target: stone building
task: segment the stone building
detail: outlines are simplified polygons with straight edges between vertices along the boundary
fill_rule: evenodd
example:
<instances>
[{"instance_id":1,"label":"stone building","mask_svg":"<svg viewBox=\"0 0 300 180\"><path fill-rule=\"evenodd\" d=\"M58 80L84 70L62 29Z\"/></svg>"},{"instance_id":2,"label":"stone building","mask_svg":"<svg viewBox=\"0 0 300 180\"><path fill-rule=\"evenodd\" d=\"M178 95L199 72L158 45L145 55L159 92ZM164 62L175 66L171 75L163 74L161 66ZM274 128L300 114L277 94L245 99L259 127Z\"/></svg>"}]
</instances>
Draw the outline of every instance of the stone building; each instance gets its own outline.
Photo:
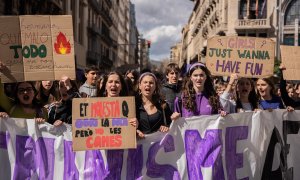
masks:
<instances>
[{"instance_id":1,"label":"stone building","mask_svg":"<svg viewBox=\"0 0 300 180\"><path fill-rule=\"evenodd\" d=\"M278 38L278 44L295 44L295 41L300 38L298 29L300 9L300 0L282 0L278 1L262 0L238 0L234 1L230 0L192 0L195 4L187 25L182 29L182 41L183 45L182 56L182 61L189 63L193 61L201 61L205 62L207 39L216 35L232 35L258 37L265 37L273 39L275 42ZM294 20L298 18L298 24Z\"/></svg>"},{"instance_id":2,"label":"stone building","mask_svg":"<svg viewBox=\"0 0 300 180\"><path fill-rule=\"evenodd\" d=\"M96 65L104 71L108 71L123 64L134 63L129 61L130 44L129 35L131 25L130 24L129 10L130 4L130 0L58 0L44 1L28 0L24 1L14 0L0 0L0 15L61 15L68 14L72 15L73 21L75 56L77 69L82 71L87 65ZM135 36L136 40L138 36L137 32Z\"/></svg>"},{"instance_id":3,"label":"stone building","mask_svg":"<svg viewBox=\"0 0 300 180\"><path fill-rule=\"evenodd\" d=\"M141 71L146 68L150 68L150 60L149 55L150 49L148 40L144 39L145 38L140 37L138 41L138 56L139 66L140 64L139 70Z\"/></svg>"},{"instance_id":4,"label":"stone building","mask_svg":"<svg viewBox=\"0 0 300 180\"><path fill-rule=\"evenodd\" d=\"M177 43L173 46L170 48L170 63L176 63L180 66L182 65L181 58L182 47L182 43L180 42Z\"/></svg>"}]
</instances>

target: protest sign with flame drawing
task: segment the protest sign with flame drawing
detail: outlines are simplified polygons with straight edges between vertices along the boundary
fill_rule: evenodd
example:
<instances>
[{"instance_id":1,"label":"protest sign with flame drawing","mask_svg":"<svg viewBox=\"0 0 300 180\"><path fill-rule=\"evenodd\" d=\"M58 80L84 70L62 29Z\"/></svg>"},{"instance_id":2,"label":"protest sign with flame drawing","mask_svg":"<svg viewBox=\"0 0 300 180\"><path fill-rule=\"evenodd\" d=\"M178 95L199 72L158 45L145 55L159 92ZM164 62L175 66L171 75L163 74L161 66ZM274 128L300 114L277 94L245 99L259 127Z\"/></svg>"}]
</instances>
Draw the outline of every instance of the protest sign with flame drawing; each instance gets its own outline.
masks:
<instances>
[{"instance_id":1,"label":"protest sign with flame drawing","mask_svg":"<svg viewBox=\"0 0 300 180\"><path fill-rule=\"evenodd\" d=\"M75 71L74 44L72 22L72 16L68 15L64 15L62 16L4 16L0 17L0 58L7 68L2 73L2 82L16 82L27 81L50 80L59 80L64 74L72 79L75 79Z\"/></svg>"}]
</instances>

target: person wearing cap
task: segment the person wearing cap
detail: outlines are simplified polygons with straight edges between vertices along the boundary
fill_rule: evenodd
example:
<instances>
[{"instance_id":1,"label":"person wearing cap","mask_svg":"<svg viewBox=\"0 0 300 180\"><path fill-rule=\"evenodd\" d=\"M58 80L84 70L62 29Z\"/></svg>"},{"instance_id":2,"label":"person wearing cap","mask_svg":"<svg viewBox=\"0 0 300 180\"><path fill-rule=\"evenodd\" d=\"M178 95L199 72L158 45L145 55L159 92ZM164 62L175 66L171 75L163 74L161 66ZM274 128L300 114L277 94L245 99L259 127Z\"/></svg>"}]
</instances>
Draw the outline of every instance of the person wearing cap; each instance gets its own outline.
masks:
<instances>
[{"instance_id":1,"label":"person wearing cap","mask_svg":"<svg viewBox=\"0 0 300 180\"><path fill-rule=\"evenodd\" d=\"M190 67L186 78L184 82L181 97L177 97L175 100L175 111L176 113L172 115L171 119L176 120L179 116L183 117L187 117L205 115L209 115L221 113L222 117L226 115L226 112L222 111L218 95L216 94L211 77L210 71L206 67L203 63L195 63Z\"/></svg>"},{"instance_id":2,"label":"person wearing cap","mask_svg":"<svg viewBox=\"0 0 300 180\"><path fill-rule=\"evenodd\" d=\"M153 73L147 72L141 75L139 79L139 93L136 98L136 104L137 102L136 111L136 116L139 123L137 130L138 137L143 138L145 137L145 134L149 134L158 131L162 132L166 132L169 130L169 126L171 122L171 118L172 112L168 106L168 104L161 98L158 83L156 76Z\"/></svg>"}]
</instances>

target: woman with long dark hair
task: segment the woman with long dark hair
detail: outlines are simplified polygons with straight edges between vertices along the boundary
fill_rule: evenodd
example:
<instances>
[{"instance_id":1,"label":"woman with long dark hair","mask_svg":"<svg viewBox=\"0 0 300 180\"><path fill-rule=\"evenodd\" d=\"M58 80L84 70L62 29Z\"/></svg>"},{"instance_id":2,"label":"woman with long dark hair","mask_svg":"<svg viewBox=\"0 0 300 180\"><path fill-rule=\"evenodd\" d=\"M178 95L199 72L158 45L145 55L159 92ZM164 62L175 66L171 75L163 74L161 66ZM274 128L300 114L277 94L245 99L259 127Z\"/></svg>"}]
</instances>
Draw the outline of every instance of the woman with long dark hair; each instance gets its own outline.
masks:
<instances>
[{"instance_id":1,"label":"woman with long dark hair","mask_svg":"<svg viewBox=\"0 0 300 180\"><path fill-rule=\"evenodd\" d=\"M36 89L37 89L37 93L36 97L40 104L43 106L47 109L51 106L51 104L56 102L60 100L58 85L57 81L37 81L35 85Z\"/></svg>"},{"instance_id":2,"label":"woman with long dark hair","mask_svg":"<svg viewBox=\"0 0 300 180\"><path fill-rule=\"evenodd\" d=\"M222 109L219 100L219 98L215 91L211 77L211 75L209 71L204 64L200 63L195 63L190 67L186 78L183 85L183 89L180 97L175 98L175 112L180 113L182 117L187 117L205 115L217 114L221 112ZM172 119L177 119L178 115L174 116L173 114ZM225 115L224 111L221 116Z\"/></svg>"},{"instance_id":3,"label":"woman with long dark hair","mask_svg":"<svg viewBox=\"0 0 300 180\"><path fill-rule=\"evenodd\" d=\"M128 92L127 85L123 77L120 73L116 71L113 71L108 74L109 75L104 76L103 83L103 84L98 92L97 97L113 97L124 96L128 96Z\"/></svg>"},{"instance_id":4,"label":"woman with long dark hair","mask_svg":"<svg viewBox=\"0 0 300 180\"><path fill-rule=\"evenodd\" d=\"M271 109L284 109L284 106L282 101L281 98L275 95L275 89L274 84L270 78L261 78L257 80L256 85L257 90L258 94L259 104L259 108L264 110Z\"/></svg>"},{"instance_id":5,"label":"woman with long dark hair","mask_svg":"<svg viewBox=\"0 0 300 180\"><path fill-rule=\"evenodd\" d=\"M123 77L119 72L113 71L108 74L108 75L104 77L103 82L103 84L99 91L97 96L100 97L113 97L128 96L128 93L127 86ZM132 118L128 119L129 124L130 124L135 127L137 126L137 119L135 118Z\"/></svg>"},{"instance_id":6,"label":"woman with long dark hair","mask_svg":"<svg viewBox=\"0 0 300 180\"><path fill-rule=\"evenodd\" d=\"M253 111L257 109L258 109L258 100L257 95L255 91L255 86L253 80L249 78L245 78L243 77L238 79L238 77L235 73L230 76L230 80L224 92L220 97L220 101L225 111L232 113L240 112ZM232 92L234 85L235 87L235 98L233 99L229 98L231 97L233 92Z\"/></svg>"},{"instance_id":7,"label":"woman with long dark hair","mask_svg":"<svg viewBox=\"0 0 300 180\"><path fill-rule=\"evenodd\" d=\"M171 118L172 112L160 94L159 86L158 81L156 77L153 73L147 72L141 75L139 79L139 92L136 98L136 104L137 104L136 108L137 118L139 123L137 132L139 137L142 138L144 137L144 134L149 134L157 131L166 132L169 130L169 126L171 122Z\"/></svg>"}]
</instances>

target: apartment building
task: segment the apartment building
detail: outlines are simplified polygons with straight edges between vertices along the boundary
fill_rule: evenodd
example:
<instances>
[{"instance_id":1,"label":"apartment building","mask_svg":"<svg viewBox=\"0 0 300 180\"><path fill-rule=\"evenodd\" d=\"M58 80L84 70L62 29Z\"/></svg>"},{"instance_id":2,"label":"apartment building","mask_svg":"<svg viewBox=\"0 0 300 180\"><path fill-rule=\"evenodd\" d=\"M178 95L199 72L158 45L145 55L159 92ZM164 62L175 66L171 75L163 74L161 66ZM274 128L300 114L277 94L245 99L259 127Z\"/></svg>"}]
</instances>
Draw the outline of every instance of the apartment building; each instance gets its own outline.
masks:
<instances>
[{"instance_id":1,"label":"apartment building","mask_svg":"<svg viewBox=\"0 0 300 180\"><path fill-rule=\"evenodd\" d=\"M276 42L277 38L282 44L299 44L299 25L298 27L300 16L300 0L280 0L276 1L264 0L239 0L235 1L229 0L192 0L195 4L187 25L182 29L182 41L183 45L182 54L182 61L188 63L196 61L200 61L205 62L207 39L216 35L232 35L258 37L267 37L272 39ZM298 24L294 22L298 20Z\"/></svg>"}]
</instances>

